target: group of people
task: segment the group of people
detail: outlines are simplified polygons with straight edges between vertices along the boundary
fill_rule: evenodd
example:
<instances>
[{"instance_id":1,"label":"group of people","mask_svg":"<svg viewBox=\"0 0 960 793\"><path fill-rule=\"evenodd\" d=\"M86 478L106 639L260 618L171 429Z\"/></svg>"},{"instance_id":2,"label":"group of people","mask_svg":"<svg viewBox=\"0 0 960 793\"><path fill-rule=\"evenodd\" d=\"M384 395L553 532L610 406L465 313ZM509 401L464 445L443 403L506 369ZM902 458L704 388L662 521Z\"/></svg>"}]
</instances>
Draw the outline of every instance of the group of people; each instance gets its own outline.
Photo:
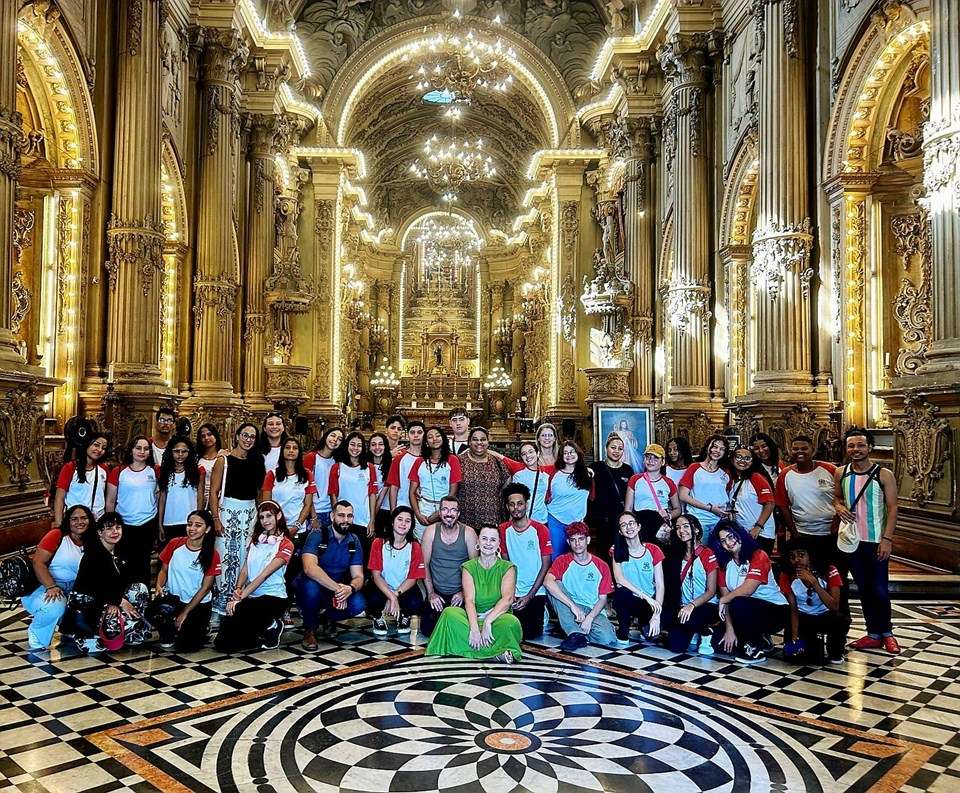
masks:
<instances>
[{"instance_id":1,"label":"group of people","mask_svg":"<svg viewBox=\"0 0 960 793\"><path fill-rule=\"evenodd\" d=\"M383 431L369 435L328 426L313 451L304 450L278 414L238 426L228 449L214 424L200 425L195 440L175 433L174 411L157 411L154 437L132 437L122 463L108 470L109 437L94 432L60 472L52 502L55 527L41 541L32 559L38 586L24 597L30 650L48 648L56 632L90 652L158 637L161 646L191 652L213 637L214 647L225 652L276 647L299 611L305 650L316 651L321 637L345 619L367 614L375 634L409 633L416 616L430 654L518 660L522 640L538 638L555 617L567 651L592 643L613 647L660 639L676 652L729 653L746 664L761 661L772 648L771 635L783 631L786 656L842 662L848 624L846 574L856 579L868 632L852 646L899 652L890 622L887 565L896 518L896 487L891 473L871 461L871 433L853 428L845 437L848 464L840 468L813 459L813 441L801 436L792 440L788 467L772 439L762 434L731 449L723 436L709 438L696 462L684 437L645 447L639 472L624 461L625 442L615 431L606 439L603 458L587 465L582 449L543 422L533 440L520 443L518 461L492 450L488 432L455 408L446 428L390 416ZM770 558L779 543L779 566Z\"/></svg>"}]
</instances>

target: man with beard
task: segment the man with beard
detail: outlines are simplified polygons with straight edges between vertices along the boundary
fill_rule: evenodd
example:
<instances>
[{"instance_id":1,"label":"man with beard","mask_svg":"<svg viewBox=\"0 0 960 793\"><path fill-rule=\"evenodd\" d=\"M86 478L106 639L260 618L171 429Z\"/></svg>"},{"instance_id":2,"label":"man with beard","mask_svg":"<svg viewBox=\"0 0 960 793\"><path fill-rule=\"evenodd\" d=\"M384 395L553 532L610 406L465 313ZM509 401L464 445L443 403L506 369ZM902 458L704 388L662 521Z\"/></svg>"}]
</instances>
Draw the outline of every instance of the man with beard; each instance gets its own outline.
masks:
<instances>
[{"instance_id":1,"label":"man with beard","mask_svg":"<svg viewBox=\"0 0 960 793\"><path fill-rule=\"evenodd\" d=\"M530 490L523 484L515 483L507 486L503 493L504 502L510 519L500 525L502 555L517 566L516 596L512 608L522 627L524 640L539 638L543 632L546 595L543 582L551 564L552 548L548 527L528 517Z\"/></svg>"},{"instance_id":2,"label":"man with beard","mask_svg":"<svg viewBox=\"0 0 960 793\"><path fill-rule=\"evenodd\" d=\"M463 563L478 556L478 538L475 530L459 521L460 509L457 497L446 496L440 500L439 514L440 520L426 529L421 544L426 571L425 580L427 598L422 611L420 630L426 637L431 634L443 609L448 606L463 606L461 567Z\"/></svg>"}]
</instances>

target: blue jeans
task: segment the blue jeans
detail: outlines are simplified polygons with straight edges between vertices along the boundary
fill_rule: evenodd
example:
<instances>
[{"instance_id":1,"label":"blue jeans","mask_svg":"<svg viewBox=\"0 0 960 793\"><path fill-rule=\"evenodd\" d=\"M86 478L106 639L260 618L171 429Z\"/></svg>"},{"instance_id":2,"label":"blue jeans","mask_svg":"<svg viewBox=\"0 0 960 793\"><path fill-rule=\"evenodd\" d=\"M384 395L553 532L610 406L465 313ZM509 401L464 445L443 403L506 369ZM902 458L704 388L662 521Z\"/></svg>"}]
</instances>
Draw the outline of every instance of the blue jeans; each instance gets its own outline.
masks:
<instances>
[{"instance_id":1,"label":"blue jeans","mask_svg":"<svg viewBox=\"0 0 960 793\"><path fill-rule=\"evenodd\" d=\"M889 559L881 560L877 559L878 543L861 542L853 553L843 553L849 570L856 584L861 602L868 635L875 638L892 635L891 606L888 581Z\"/></svg>"},{"instance_id":2,"label":"blue jeans","mask_svg":"<svg viewBox=\"0 0 960 793\"><path fill-rule=\"evenodd\" d=\"M334 609L333 604L333 591L326 588L305 574L301 574L297 579L295 584L297 601L303 620L303 630L316 631L322 611L329 622L335 622L355 616L366 610L366 604L365 599L362 591L353 593L347 600L344 609Z\"/></svg>"},{"instance_id":3,"label":"blue jeans","mask_svg":"<svg viewBox=\"0 0 960 793\"><path fill-rule=\"evenodd\" d=\"M587 639L592 644L610 647L616 647L616 634L606 614L606 610L602 609L593 619ZM564 634L569 637L572 633L583 633L581 626L576 622L571 609L551 594L549 598L554 608ZM577 603L581 610L585 613L589 612L595 604L588 605ZM573 599L560 583L560 587L569 598Z\"/></svg>"},{"instance_id":4,"label":"blue jeans","mask_svg":"<svg viewBox=\"0 0 960 793\"><path fill-rule=\"evenodd\" d=\"M556 519L553 515L548 513L547 523L552 545L552 551L551 562L559 556L568 551L568 545L566 537L566 531L567 525Z\"/></svg>"},{"instance_id":5,"label":"blue jeans","mask_svg":"<svg viewBox=\"0 0 960 793\"><path fill-rule=\"evenodd\" d=\"M67 603L66 597L59 598L48 602L43 599L46 594L46 588L42 585L29 595L22 598L22 604L26 611L31 614L33 618L28 628L28 647L32 650L47 649L50 645L55 631L65 611Z\"/></svg>"}]
</instances>

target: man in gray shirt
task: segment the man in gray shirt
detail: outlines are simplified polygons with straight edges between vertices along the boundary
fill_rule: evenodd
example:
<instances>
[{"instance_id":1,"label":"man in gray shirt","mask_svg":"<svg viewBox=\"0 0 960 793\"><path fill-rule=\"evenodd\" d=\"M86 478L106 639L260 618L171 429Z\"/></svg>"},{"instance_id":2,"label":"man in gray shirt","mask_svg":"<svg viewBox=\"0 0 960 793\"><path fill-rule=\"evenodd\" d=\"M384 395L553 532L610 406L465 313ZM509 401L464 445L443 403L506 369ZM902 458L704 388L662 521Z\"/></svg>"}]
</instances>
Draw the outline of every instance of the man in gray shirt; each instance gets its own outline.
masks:
<instances>
[{"instance_id":1,"label":"man in gray shirt","mask_svg":"<svg viewBox=\"0 0 960 793\"><path fill-rule=\"evenodd\" d=\"M427 595L420 621L420 630L426 637L430 635L443 609L448 606L463 606L461 570L462 563L478 556L478 538L474 528L459 522L460 509L458 499L454 496L446 496L441 499L439 510L440 521L427 527L422 540L422 550L426 573L425 580Z\"/></svg>"}]
</instances>

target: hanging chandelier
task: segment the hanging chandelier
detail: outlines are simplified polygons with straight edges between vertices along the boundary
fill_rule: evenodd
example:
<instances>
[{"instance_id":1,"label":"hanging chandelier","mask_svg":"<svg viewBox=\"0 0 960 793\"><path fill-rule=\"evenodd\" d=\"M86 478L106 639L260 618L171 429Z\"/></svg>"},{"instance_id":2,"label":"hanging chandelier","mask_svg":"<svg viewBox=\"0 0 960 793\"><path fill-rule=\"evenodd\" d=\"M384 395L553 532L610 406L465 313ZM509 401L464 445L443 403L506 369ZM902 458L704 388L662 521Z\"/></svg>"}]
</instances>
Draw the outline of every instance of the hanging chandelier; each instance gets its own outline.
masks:
<instances>
[{"instance_id":1,"label":"hanging chandelier","mask_svg":"<svg viewBox=\"0 0 960 793\"><path fill-rule=\"evenodd\" d=\"M516 52L499 37L488 32L468 26L459 10L455 10L450 18L444 22L437 34L413 46L403 59L417 63L409 79L416 81L417 90L427 92L436 91L451 95L454 101L469 101L475 90L507 91L515 80L509 68L509 62L516 59ZM493 22L499 26L500 21L498 16Z\"/></svg>"},{"instance_id":2,"label":"hanging chandelier","mask_svg":"<svg viewBox=\"0 0 960 793\"><path fill-rule=\"evenodd\" d=\"M483 140L479 138L473 141L449 137L442 138L435 134L424 143L421 157L410 164L410 172L418 178L426 180L432 189L443 196L453 194L454 201L458 189L463 183L492 179L497 173L492 157L485 152Z\"/></svg>"},{"instance_id":3,"label":"hanging chandelier","mask_svg":"<svg viewBox=\"0 0 960 793\"><path fill-rule=\"evenodd\" d=\"M418 226L413 240L421 247L421 280L425 282L442 281L452 284L465 283L464 274L476 266L476 257L482 246L482 242L469 222L460 216L451 214L444 216L429 216L423 219Z\"/></svg>"}]
</instances>

